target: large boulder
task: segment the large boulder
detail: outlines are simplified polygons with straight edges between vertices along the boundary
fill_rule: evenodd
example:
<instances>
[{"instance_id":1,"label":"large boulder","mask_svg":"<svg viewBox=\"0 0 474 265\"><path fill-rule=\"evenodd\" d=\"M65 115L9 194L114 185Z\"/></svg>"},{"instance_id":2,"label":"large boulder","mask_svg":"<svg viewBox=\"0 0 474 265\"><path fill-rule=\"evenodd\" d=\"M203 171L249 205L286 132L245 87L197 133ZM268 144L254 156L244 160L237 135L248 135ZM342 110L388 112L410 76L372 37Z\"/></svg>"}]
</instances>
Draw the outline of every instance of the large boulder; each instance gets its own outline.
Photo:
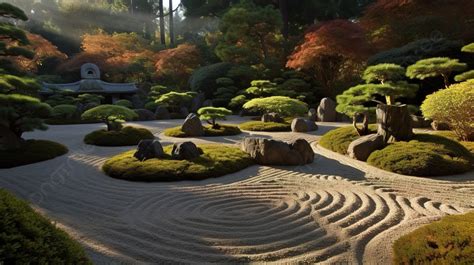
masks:
<instances>
[{"instance_id":1,"label":"large boulder","mask_svg":"<svg viewBox=\"0 0 474 265\"><path fill-rule=\"evenodd\" d=\"M306 140L302 139L298 139L290 143L290 149L294 150L300 154L304 164L311 163L313 162L314 158L314 152L310 145Z\"/></svg>"},{"instance_id":2,"label":"large boulder","mask_svg":"<svg viewBox=\"0 0 474 265\"><path fill-rule=\"evenodd\" d=\"M325 122L334 122L337 120L336 103L336 102L329 98L323 98L320 103L317 110L317 114L320 121Z\"/></svg>"},{"instance_id":3,"label":"large boulder","mask_svg":"<svg viewBox=\"0 0 474 265\"><path fill-rule=\"evenodd\" d=\"M204 134L204 129L202 125L201 121L196 114L192 113L190 113L186 118L182 126L182 131L188 136L203 136Z\"/></svg>"},{"instance_id":4,"label":"large boulder","mask_svg":"<svg viewBox=\"0 0 474 265\"><path fill-rule=\"evenodd\" d=\"M172 157L173 159L184 160L188 160L193 159L200 156L202 154L203 154L202 150L197 147L193 142L187 141L189 142L176 143L173 145L172 152Z\"/></svg>"},{"instance_id":5,"label":"large boulder","mask_svg":"<svg viewBox=\"0 0 474 265\"><path fill-rule=\"evenodd\" d=\"M134 153L134 157L141 161L142 161L154 158L161 158L165 156L162 146L158 140L148 139L146 140L141 140L138 145L137 147L137 151Z\"/></svg>"},{"instance_id":6,"label":"large boulder","mask_svg":"<svg viewBox=\"0 0 474 265\"><path fill-rule=\"evenodd\" d=\"M431 124L432 129L438 131L450 130L450 127L448 123L441 122L435 121L434 120Z\"/></svg>"},{"instance_id":7,"label":"large boulder","mask_svg":"<svg viewBox=\"0 0 474 265\"><path fill-rule=\"evenodd\" d=\"M317 114L317 113L316 109L312 108L310 110L309 108L308 115L308 120L316 122L318 117Z\"/></svg>"},{"instance_id":8,"label":"large boulder","mask_svg":"<svg viewBox=\"0 0 474 265\"><path fill-rule=\"evenodd\" d=\"M137 121L148 121L155 120L155 114L152 112L146 109L134 109L134 111L138 116Z\"/></svg>"},{"instance_id":9,"label":"large boulder","mask_svg":"<svg viewBox=\"0 0 474 265\"><path fill-rule=\"evenodd\" d=\"M162 106L158 106L156 109L155 114L155 116L157 120L161 120L170 119L170 114L167 108Z\"/></svg>"},{"instance_id":10,"label":"large boulder","mask_svg":"<svg viewBox=\"0 0 474 265\"><path fill-rule=\"evenodd\" d=\"M307 141L303 139L300 139L290 144L280 141L262 138L254 138L250 137L243 140L241 144L241 149L247 153L253 158L255 159L258 164L267 165L287 165L289 166L302 165L313 162L314 156L314 152L312 158L309 152L308 146L312 150Z\"/></svg>"},{"instance_id":11,"label":"large boulder","mask_svg":"<svg viewBox=\"0 0 474 265\"><path fill-rule=\"evenodd\" d=\"M373 151L381 149L385 146L384 137L378 134L371 134L369 135L363 136L350 143L347 152L350 157L362 161L366 161L370 155Z\"/></svg>"},{"instance_id":12,"label":"large boulder","mask_svg":"<svg viewBox=\"0 0 474 265\"><path fill-rule=\"evenodd\" d=\"M309 130L308 124L306 120L302 118L294 118L291 124L291 128L292 132L308 132Z\"/></svg>"},{"instance_id":13,"label":"large boulder","mask_svg":"<svg viewBox=\"0 0 474 265\"><path fill-rule=\"evenodd\" d=\"M261 120L263 122L273 122L280 123L284 122L284 119L277 113L267 113L262 115Z\"/></svg>"}]
</instances>

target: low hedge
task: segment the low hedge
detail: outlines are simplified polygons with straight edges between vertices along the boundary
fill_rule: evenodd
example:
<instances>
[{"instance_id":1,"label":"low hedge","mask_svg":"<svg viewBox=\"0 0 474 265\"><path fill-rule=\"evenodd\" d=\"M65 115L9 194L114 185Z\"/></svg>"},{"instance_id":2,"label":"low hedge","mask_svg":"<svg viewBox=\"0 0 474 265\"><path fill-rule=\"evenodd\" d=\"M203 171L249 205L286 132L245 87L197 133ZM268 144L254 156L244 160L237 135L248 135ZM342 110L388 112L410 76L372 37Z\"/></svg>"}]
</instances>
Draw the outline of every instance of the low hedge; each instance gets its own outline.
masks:
<instances>
[{"instance_id":1,"label":"low hedge","mask_svg":"<svg viewBox=\"0 0 474 265\"><path fill-rule=\"evenodd\" d=\"M472 169L474 159L471 153L462 145L458 142L441 136L426 134L416 134L412 141L404 142L397 142L390 144L382 150L374 151L368 158L367 163L381 169L405 175L420 176L439 176L463 173Z\"/></svg>"},{"instance_id":2,"label":"low hedge","mask_svg":"<svg viewBox=\"0 0 474 265\"><path fill-rule=\"evenodd\" d=\"M108 131L104 129L98 130L88 134L85 136L84 141L87 145L88 144L100 146L124 146L137 145L141 140L146 139L154 139L154 135L148 130L143 128L139 128L128 126L123 128L119 131Z\"/></svg>"},{"instance_id":3,"label":"low hedge","mask_svg":"<svg viewBox=\"0 0 474 265\"><path fill-rule=\"evenodd\" d=\"M396 240L393 246L394 259L393 260L394 264L474 264L474 211L463 215L457 215L447 216L438 221L420 228Z\"/></svg>"},{"instance_id":4,"label":"low hedge","mask_svg":"<svg viewBox=\"0 0 474 265\"><path fill-rule=\"evenodd\" d=\"M92 264L79 244L71 239L65 232L57 228L47 219L35 212L25 201L17 199L7 191L0 188L0 264Z\"/></svg>"},{"instance_id":5,"label":"low hedge","mask_svg":"<svg viewBox=\"0 0 474 265\"><path fill-rule=\"evenodd\" d=\"M257 121L249 121L243 123L239 125L240 130L255 131L276 132L286 132L291 131L291 127L290 124L286 123L267 122Z\"/></svg>"},{"instance_id":6,"label":"low hedge","mask_svg":"<svg viewBox=\"0 0 474 265\"><path fill-rule=\"evenodd\" d=\"M214 129L210 127L212 126L204 126L204 137L225 136L230 136L237 135L241 133L241 131L237 126L227 125L220 125L220 129ZM164 131L165 136L184 138L189 136L187 134L182 131L181 126L176 126L178 127L169 128Z\"/></svg>"},{"instance_id":7,"label":"low hedge","mask_svg":"<svg viewBox=\"0 0 474 265\"><path fill-rule=\"evenodd\" d=\"M132 181L156 182L161 181L198 180L217 177L236 172L248 167L255 163L253 159L246 153L236 147L212 144L198 145L204 153L199 157L191 160L175 160L171 159L171 154L172 146L167 146L163 148L168 157L160 159L150 159L142 162L133 157L135 150L132 150L113 157L104 163L103 169L106 174L114 178L122 179Z\"/></svg>"},{"instance_id":8,"label":"low hedge","mask_svg":"<svg viewBox=\"0 0 474 265\"><path fill-rule=\"evenodd\" d=\"M67 147L61 144L55 142L44 140L27 140L19 150L0 151L0 168L10 168L18 166L30 164L47 160L66 154L68 151Z\"/></svg>"},{"instance_id":9,"label":"low hedge","mask_svg":"<svg viewBox=\"0 0 474 265\"><path fill-rule=\"evenodd\" d=\"M353 126L347 126L332 130L322 136L318 143L320 145L325 148L338 153L343 154L347 154L347 150L351 142L359 138L360 137L357 132ZM376 125L369 125L369 130L375 133L376 129Z\"/></svg>"}]
</instances>

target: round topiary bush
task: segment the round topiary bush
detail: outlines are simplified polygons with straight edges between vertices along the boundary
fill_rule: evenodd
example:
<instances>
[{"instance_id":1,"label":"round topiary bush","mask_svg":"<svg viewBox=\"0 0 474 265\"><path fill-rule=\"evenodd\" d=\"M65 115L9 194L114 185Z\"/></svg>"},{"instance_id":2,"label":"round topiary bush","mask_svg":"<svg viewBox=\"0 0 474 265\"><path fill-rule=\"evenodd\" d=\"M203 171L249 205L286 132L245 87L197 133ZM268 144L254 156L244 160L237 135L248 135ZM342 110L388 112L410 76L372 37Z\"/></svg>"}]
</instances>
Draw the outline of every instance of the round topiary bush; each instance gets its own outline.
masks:
<instances>
[{"instance_id":1,"label":"round topiary bush","mask_svg":"<svg viewBox=\"0 0 474 265\"><path fill-rule=\"evenodd\" d=\"M66 154L68 151L67 147L61 144L55 142L44 140L26 140L22 145L20 149L5 151L0 151L0 168L9 168L24 165L30 164L47 160Z\"/></svg>"},{"instance_id":2,"label":"round topiary bush","mask_svg":"<svg viewBox=\"0 0 474 265\"><path fill-rule=\"evenodd\" d=\"M78 114L78 111L76 106L75 105L61 104L62 105L58 105L52 108L52 113L51 113L53 118L62 119L70 119L77 118Z\"/></svg>"},{"instance_id":3,"label":"round topiary bush","mask_svg":"<svg viewBox=\"0 0 474 265\"><path fill-rule=\"evenodd\" d=\"M291 131L291 125L287 123L266 122L258 121L249 121L243 123L239 125L240 130L252 131L256 131L275 132L286 132Z\"/></svg>"},{"instance_id":4,"label":"round topiary bush","mask_svg":"<svg viewBox=\"0 0 474 265\"><path fill-rule=\"evenodd\" d=\"M471 153L462 145L458 142L441 136L425 134L414 135L414 139L408 142L397 142L390 144L382 150L374 151L368 158L367 163L373 166L389 171L404 175L421 176L441 176L462 173L466 172L472 169L474 159Z\"/></svg>"},{"instance_id":5,"label":"round topiary bush","mask_svg":"<svg viewBox=\"0 0 474 265\"><path fill-rule=\"evenodd\" d=\"M93 132L86 135L84 139L84 143L88 144L100 146L127 146L134 145L138 144L141 140L146 139L154 139L154 135L148 130L143 128L139 128L127 126L118 131L112 130L113 131L101 130L97 130Z\"/></svg>"},{"instance_id":6,"label":"round topiary bush","mask_svg":"<svg viewBox=\"0 0 474 265\"><path fill-rule=\"evenodd\" d=\"M452 215L444 217L441 220L422 227L396 240L393 246L393 251L394 255L393 264L474 264L474 211L463 215Z\"/></svg>"},{"instance_id":7,"label":"round topiary bush","mask_svg":"<svg viewBox=\"0 0 474 265\"><path fill-rule=\"evenodd\" d=\"M114 104L115 105L126 107L132 109L133 107L133 103L129 100L123 99L122 99L115 101Z\"/></svg>"},{"instance_id":8,"label":"round topiary bush","mask_svg":"<svg viewBox=\"0 0 474 265\"><path fill-rule=\"evenodd\" d=\"M201 145L197 146L204 152L201 156L190 160L175 160L171 159L171 154L172 146L167 146L163 148L167 156L166 158L146 160L142 162L136 159L133 155L136 150L132 150L115 156L110 159L103 165L103 169L106 174L114 178L123 179L131 181L144 181L148 182L163 181L196 180L218 177L239 171L254 164L254 160L246 153L236 147L215 144L213 145Z\"/></svg>"},{"instance_id":9,"label":"round topiary bush","mask_svg":"<svg viewBox=\"0 0 474 265\"><path fill-rule=\"evenodd\" d=\"M25 201L17 199L7 191L0 189L0 232L0 262L3 264L91 264L81 246L70 238L65 232L55 227L51 222L34 211Z\"/></svg>"},{"instance_id":10,"label":"round topiary bush","mask_svg":"<svg viewBox=\"0 0 474 265\"><path fill-rule=\"evenodd\" d=\"M322 136L318 143L321 146L332 151L342 154L347 154L347 150L351 142L359 138L360 137L357 132L353 126L347 126L332 130ZM376 129L376 125L369 125L369 130L374 133Z\"/></svg>"},{"instance_id":11,"label":"round topiary bush","mask_svg":"<svg viewBox=\"0 0 474 265\"><path fill-rule=\"evenodd\" d=\"M223 125L221 124L218 129L211 128L213 127L211 126L204 126L204 137L225 136L230 136L237 135L241 133L241 131L237 126L227 125ZM165 136L184 138L189 137L187 134L182 131L181 126L176 126L178 127L169 128L164 131Z\"/></svg>"}]
</instances>

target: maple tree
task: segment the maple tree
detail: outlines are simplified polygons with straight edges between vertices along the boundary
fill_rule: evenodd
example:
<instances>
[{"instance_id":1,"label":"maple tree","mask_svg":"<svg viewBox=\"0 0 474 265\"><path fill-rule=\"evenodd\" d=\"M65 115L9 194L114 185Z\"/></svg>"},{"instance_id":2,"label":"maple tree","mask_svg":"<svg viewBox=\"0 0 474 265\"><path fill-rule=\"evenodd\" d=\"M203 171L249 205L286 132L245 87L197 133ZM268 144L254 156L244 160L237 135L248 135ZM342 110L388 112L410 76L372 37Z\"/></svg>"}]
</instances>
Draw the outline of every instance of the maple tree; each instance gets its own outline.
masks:
<instances>
[{"instance_id":1,"label":"maple tree","mask_svg":"<svg viewBox=\"0 0 474 265\"><path fill-rule=\"evenodd\" d=\"M296 47L294 52L289 58L286 65L287 67L300 70L308 70L312 72L316 79L325 90L327 95L332 96L336 95L335 86L337 80L343 78L345 74L350 73L352 67L365 58L369 52L370 48L365 38L365 33L359 24L346 20L334 20L320 23L310 28L305 35L303 43Z\"/></svg>"},{"instance_id":2,"label":"maple tree","mask_svg":"<svg viewBox=\"0 0 474 265\"><path fill-rule=\"evenodd\" d=\"M167 79L182 86L186 85L189 78L195 69L199 67L201 62L201 58L199 50L195 45L189 44L182 44L174 48L161 51L157 54L157 60L155 64L157 76Z\"/></svg>"}]
</instances>

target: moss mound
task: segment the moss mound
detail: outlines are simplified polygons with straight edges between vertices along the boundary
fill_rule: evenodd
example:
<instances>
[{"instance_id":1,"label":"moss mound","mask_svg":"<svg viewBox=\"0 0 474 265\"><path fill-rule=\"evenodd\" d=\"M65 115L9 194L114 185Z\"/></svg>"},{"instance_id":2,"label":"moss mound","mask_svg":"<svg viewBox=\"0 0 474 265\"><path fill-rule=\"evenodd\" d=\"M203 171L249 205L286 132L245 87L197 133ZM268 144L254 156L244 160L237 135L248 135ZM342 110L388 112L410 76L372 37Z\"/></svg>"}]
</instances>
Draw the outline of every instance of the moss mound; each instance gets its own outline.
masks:
<instances>
[{"instance_id":1,"label":"moss mound","mask_svg":"<svg viewBox=\"0 0 474 265\"><path fill-rule=\"evenodd\" d=\"M55 142L44 140L27 140L21 148L17 150L4 151L0 151L0 168L9 168L24 165L30 164L47 160L52 159L56 157L67 153L68 151L67 147L61 144Z\"/></svg>"},{"instance_id":2,"label":"moss mound","mask_svg":"<svg viewBox=\"0 0 474 265\"><path fill-rule=\"evenodd\" d=\"M425 134L414 135L414 139L408 142L398 142L390 144L383 149L373 152L369 157L367 161L370 165L389 171L405 175L420 176L438 176L462 173L469 171L472 167L474 159L471 153L461 144L453 140L441 136Z\"/></svg>"},{"instance_id":3,"label":"moss mound","mask_svg":"<svg viewBox=\"0 0 474 265\"><path fill-rule=\"evenodd\" d=\"M4 190L0 189L0 232L0 264L92 264L86 256L84 251L80 245L74 241L64 232L54 227L51 222L37 213L24 201L18 199Z\"/></svg>"},{"instance_id":4,"label":"moss mound","mask_svg":"<svg viewBox=\"0 0 474 265\"><path fill-rule=\"evenodd\" d=\"M459 139L459 138L454 132L450 131L436 131L435 134L438 135L454 140L458 141L465 147L474 155L474 142L472 141L463 141Z\"/></svg>"},{"instance_id":5,"label":"moss mound","mask_svg":"<svg viewBox=\"0 0 474 265\"><path fill-rule=\"evenodd\" d=\"M212 126L204 126L204 137L223 136L228 136L237 135L241 133L241 131L237 126L227 125L220 125L220 129L214 129L210 127ZM164 133L166 136L183 138L188 137L181 129L181 126L176 126L178 127L169 128L164 131Z\"/></svg>"},{"instance_id":6,"label":"moss mound","mask_svg":"<svg viewBox=\"0 0 474 265\"><path fill-rule=\"evenodd\" d=\"M175 160L171 159L171 154L172 146L166 146L164 150L168 157L160 159L151 159L141 162L133 157L134 150L120 154L111 158L102 166L106 174L114 178L123 179L131 181L144 181L148 182L163 181L194 180L199 180L209 178L218 177L235 172L239 171L249 166L254 164L253 159L246 153L235 147L220 145L199 145L204 154L197 158L190 160Z\"/></svg>"},{"instance_id":7,"label":"moss mound","mask_svg":"<svg viewBox=\"0 0 474 265\"><path fill-rule=\"evenodd\" d=\"M393 245L394 255L394 264L474 264L474 211L464 215L457 215L447 216L438 221L418 229L398 239Z\"/></svg>"},{"instance_id":8,"label":"moss mound","mask_svg":"<svg viewBox=\"0 0 474 265\"><path fill-rule=\"evenodd\" d=\"M123 128L119 131L108 131L104 129L95 131L86 135L83 141L87 144L95 145L100 146L124 146L137 145L141 140L146 139L154 139L154 135L148 130L143 128L137 128L128 126Z\"/></svg>"},{"instance_id":9,"label":"moss mound","mask_svg":"<svg viewBox=\"0 0 474 265\"><path fill-rule=\"evenodd\" d=\"M284 132L291 131L291 127L290 124L286 123L267 122L257 121L249 121L239 125L240 129L250 131L255 131L276 132Z\"/></svg>"},{"instance_id":10,"label":"moss mound","mask_svg":"<svg viewBox=\"0 0 474 265\"><path fill-rule=\"evenodd\" d=\"M359 138L360 137L357 132L353 126L347 126L332 130L327 133L321 137L318 144L325 148L338 153L343 154L347 154L347 150L351 142ZM375 132L376 130L376 125L370 125L369 128L370 131Z\"/></svg>"}]
</instances>

